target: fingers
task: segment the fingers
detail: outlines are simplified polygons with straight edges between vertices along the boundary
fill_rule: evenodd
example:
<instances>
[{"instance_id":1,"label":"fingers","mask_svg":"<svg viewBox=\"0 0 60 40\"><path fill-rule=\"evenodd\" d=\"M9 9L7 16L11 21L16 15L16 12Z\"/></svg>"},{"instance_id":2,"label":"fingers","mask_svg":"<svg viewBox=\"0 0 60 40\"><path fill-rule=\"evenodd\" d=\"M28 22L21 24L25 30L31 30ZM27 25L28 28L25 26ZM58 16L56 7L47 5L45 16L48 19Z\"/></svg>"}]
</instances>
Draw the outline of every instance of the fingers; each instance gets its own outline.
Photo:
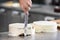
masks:
<instances>
[{"instance_id":1,"label":"fingers","mask_svg":"<svg viewBox=\"0 0 60 40\"><path fill-rule=\"evenodd\" d=\"M22 11L23 9L24 13L28 13L26 12L31 8L27 7L22 7Z\"/></svg>"},{"instance_id":2,"label":"fingers","mask_svg":"<svg viewBox=\"0 0 60 40\"><path fill-rule=\"evenodd\" d=\"M32 3L31 0L29 0L25 3L30 7L32 7Z\"/></svg>"},{"instance_id":3,"label":"fingers","mask_svg":"<svg viewBox=\"0 0 60 40\"><path fill-rule=\"evenodd\" d=\"M23 3L23 6L21 3L21 7L22 9L25 13L30 9L29 6Z\"/></svg>"},{"instance_id":4,"label":"fingers","mask_svg":"<svg viewBox=\"0 0 60 40\"><path fill-rule=\"evenodd\" d=\"M33 5L32 4L31 0L20 0L20 5L22 9L25 13L31 9L29 8Z\"/></svg>"}]
</instances>

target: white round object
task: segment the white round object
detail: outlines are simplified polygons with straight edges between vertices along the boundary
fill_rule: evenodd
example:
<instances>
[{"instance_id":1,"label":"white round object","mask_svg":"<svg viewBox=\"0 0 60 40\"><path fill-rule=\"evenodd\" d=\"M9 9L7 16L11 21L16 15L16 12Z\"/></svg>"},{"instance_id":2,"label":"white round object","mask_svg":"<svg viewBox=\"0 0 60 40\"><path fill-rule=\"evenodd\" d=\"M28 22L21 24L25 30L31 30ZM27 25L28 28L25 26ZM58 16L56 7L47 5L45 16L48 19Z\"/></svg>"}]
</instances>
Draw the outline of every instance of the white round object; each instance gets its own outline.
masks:
<instances>
[{"instance_id":1,"label":"white round object","mask_svg":"<svg viewBox=\"0 0 60 40\"><path fill-rule=\"evenodd\" d=\"M35 21L37 22L33 22L33 27L35 27L35 31L38 32L56 32L57 30L57 23L56 22L48 21Z\"/></svg>"},{"instance_id":2,"label":"white round object","mask_svg":"<svg viewBox=\"0 0 60 40\"><path fill-rule=\"evenodd\" d=\"M12 23L14 24L9 24L9 36L18 36L20 34L24 33L24 29L22 28L24 28L24 24L22 23Z\"/></svg>"},{"instance_id":3,"label":"white round object","mask_svg":"<svg viewBox=\"0 0 60 40\"><path fill-rule=\"evenodd\" d=\"M9 36L18 36L23 33L24 33L24 23L11 23L13 24L9 24ZM26 28L27 28L26 33L27 34L33 34L34 32L34 30L31 24L28 24Z\"/></svg>"}]
</instances>

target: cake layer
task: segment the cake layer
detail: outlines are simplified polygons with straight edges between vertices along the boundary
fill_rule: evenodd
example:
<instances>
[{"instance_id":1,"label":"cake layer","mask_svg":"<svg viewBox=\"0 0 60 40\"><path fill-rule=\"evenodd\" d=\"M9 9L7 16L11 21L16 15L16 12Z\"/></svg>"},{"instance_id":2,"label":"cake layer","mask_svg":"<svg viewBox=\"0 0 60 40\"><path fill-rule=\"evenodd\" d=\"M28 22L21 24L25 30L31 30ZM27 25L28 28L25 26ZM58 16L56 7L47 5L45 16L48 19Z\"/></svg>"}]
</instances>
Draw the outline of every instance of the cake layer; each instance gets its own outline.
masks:
<instances>
[{"instance_id":1,"label":"cake layer","mask_svg":"<svg viewBox=\"0 0 60 40\"><path fill-rule=\"evenodd\" d=\"M13 24L9 24L9 36L18 36L23 33L24 33L27 34L34 34L34 29L31 24L28 24L26 28L26 33L25 33L24 28L25 30L24 25L24 23L11 23Z\"/></svg>"},{"instance_id":2,"label":"cake layer","mask_svg":"<svg viewBox=\"0 0 60 40\"><path fill-rule=\"evenodd\" d=\"M35 27L35 31L38 32L56 32L57 30L57 23L56 22L46 21L35 21L37 22L33 22L33 27Z\"/></svg>"}]
</instances>

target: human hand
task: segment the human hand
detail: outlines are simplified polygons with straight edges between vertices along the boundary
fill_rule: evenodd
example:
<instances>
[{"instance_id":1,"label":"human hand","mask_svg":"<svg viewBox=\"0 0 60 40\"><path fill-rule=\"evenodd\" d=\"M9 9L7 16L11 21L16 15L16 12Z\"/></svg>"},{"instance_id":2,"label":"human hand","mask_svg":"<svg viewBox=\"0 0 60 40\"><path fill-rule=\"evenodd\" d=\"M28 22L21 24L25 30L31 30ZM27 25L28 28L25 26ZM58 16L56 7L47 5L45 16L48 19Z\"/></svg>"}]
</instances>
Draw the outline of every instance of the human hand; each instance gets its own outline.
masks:
<instances>
[{"instance_id":1,"label":"human hand","mask_svg":"<svg viewBox=\"0 0 60 40\"><path fill-rule=\"evenodd\" d=\"M30 9L32 5L32 1L30 0L19 0L20 6L24 12L25 13L27 13Z\"/></svg>"}]
</instances>

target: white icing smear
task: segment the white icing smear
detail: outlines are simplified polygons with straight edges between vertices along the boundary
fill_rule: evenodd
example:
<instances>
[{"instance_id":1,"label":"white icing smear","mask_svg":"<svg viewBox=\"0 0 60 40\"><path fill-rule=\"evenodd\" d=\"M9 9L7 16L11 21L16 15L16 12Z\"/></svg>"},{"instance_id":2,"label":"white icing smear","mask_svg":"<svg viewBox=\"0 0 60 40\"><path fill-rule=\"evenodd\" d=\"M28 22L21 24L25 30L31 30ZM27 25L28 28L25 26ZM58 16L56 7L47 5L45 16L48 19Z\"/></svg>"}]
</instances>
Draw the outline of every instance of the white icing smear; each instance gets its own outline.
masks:
<instances>
[{"instance_id":1,"label":"white icing smear","mask_svg":"<svg viewBox=\"0 0 60 40\"><path fill-rule=\"evenodd\" d=\"M35 23L33 24L42 25L56 25L57 23L56 22L48 21L37 21L32 23Z\"/></svg>"}]
</instances>

